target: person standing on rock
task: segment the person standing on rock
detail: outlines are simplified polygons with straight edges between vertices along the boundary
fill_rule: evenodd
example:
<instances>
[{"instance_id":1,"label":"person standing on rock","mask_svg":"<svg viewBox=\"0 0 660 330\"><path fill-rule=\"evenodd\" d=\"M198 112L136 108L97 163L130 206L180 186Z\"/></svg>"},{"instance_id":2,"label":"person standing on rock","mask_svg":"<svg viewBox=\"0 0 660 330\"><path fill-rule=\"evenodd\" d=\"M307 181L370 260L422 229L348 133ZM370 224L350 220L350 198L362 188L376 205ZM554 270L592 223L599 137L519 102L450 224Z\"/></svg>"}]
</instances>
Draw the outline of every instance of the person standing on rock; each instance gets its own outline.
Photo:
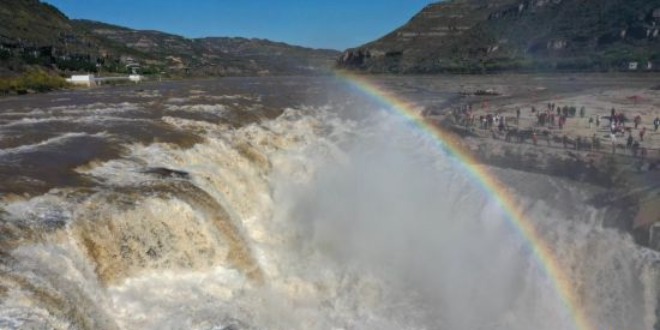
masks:
<instances>
[{"instance_id":1,"label":"person standing on rock","mask_svg":"<svg viewBox=\"0 0 660 330\"><path fill-rule=\"evenodd\" d=\"M600 126L600 115L597 115L596 118L596 128L599 128Z\"/></svg>"},{"instance_id":2,"label":"person standing on rock","mask_svg":"<svg viewBox=\"0 0 660 330\"><path fill-rule=\"evenodd\" d=\"M590 130L591 129L594 121L593 117L589 117L589 122L588 120L589 126Z\"/></svg>"},{"instance_id":3,"label":"person standing on rock","mask_svg":"<svg viewBox=\"0 0 660 330\"><path fill-rule=\"evenodd\" d=\"M580 117L583 118L585 117L586 111L585 107L583 105L580 109L579 114L580 112Z\"/></svg>"},{"instance_id":4,"label":"person standing on rock","mask_svg":"<svg viewBox=\"0 0 660 330\"><path fill-rule=\"evenodd\" d=\"M635 130L636 129L637 129L639 125L641 122L641 116L637 115L634 119Z\"/></svg>"},{"instance_id":5,"label":"person standing on rock","mask_svg":"<svg viewBox=\"0 0 660 330\"><path fill-rule=\"evenodd\" d=\"M658 117L657 116L654 120L654 127L655 131L658 131L658 129L660 126L660 118Z\"/></svg>"},{"instance_id":6,"label":"person standing on rock","mask_svg":"<svg viewBox=\"0 0 660 330\"><path fill-rule=\"evenodd\" d=\"M627 148L631 148L633 144L634 140L632 136L632 134L630 134L627 139L627 145L626 143Z\"/></svg>"},{"instance_id":7,"label":"person standing on rock","mask_svg":"<svg viewBox=\"0 0 660 330\"><path fill-rule=\"evenodd\" d=\"M592 150L596 149L600 149L600 141L597 136L595 132L592 137L592 146L591 144Z\"/></svg>"},{"instance_id":8,"label":"person standing on rock","mask_svg":"<svg viewBox=\"0 0 660 330\"><path fill-rule=\"evenodd\" d=\"M640 141L644 141L644 136L646 132L646 127L643 127L640 131L639 133Z\"/></svg>"}]
</instances>

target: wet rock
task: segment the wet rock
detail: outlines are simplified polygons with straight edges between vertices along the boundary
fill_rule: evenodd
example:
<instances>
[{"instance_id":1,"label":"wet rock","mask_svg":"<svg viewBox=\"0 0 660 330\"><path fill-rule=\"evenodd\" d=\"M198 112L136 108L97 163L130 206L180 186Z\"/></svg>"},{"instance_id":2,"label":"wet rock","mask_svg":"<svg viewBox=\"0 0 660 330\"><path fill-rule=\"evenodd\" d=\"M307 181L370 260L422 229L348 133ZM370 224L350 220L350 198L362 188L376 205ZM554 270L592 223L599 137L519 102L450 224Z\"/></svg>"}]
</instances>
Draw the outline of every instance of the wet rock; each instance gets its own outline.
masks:
<instances>
[{"instance_id":1,"label":"wet rock","mask_svg":"<svg viewBox=\"0 0 660 330\"><path fill-rule=\"evenodd\" d=\"M157 176L161 178L173 178L186 179L190 179L190 174L184 171L171 169L163 167L156 167L150 168L145 170L144 173L148 174L152 174Z\"/></svg>"},{"instance_id":2,"label":"wet rock","mask_svg":"<svg viewBox=\"0 0 660 330\"><path fill-rule=\"evenodd\" d=\"M464 96L498 96L502 94L498 92L493 89L478 89L476 90L468 90L459 92L459 95Z\"/></svg>"},{"instance_id":3,"label":"wet rock","mask_svg":"<svg viewBox=\"0 0 660 330\"><path fill-rule=\"evenodd\" d=\"M221 328L221 330L246 330L251 329L253 328L247 325L247 324L243 322L232 318L231 321L230 321L226 323L231 323L230 324Z\"/></svg>"}]
</instances>

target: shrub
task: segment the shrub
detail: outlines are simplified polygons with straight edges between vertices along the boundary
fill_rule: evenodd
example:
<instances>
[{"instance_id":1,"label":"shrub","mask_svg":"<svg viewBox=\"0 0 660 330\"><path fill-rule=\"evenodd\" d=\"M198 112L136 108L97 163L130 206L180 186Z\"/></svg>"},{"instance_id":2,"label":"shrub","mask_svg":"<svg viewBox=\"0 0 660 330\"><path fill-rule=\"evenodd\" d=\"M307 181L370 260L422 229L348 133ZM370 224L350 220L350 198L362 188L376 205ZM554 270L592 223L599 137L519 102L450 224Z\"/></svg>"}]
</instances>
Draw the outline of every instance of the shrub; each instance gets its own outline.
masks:
<instances>
[{"instance_id":1,"label":"shrub","mask_svg":"<svg viewBox=\"0 0 660 330\"><path fill-rule=\"evenodd\" d=\"M56 75L50 74L42 70L30 70L21 76L13 78L8 78L0 79L0 94L19 93L24 93L30 90L38 92L45 92L66 87L68 84L64 79Z\"/></svg>"}]
</instances>

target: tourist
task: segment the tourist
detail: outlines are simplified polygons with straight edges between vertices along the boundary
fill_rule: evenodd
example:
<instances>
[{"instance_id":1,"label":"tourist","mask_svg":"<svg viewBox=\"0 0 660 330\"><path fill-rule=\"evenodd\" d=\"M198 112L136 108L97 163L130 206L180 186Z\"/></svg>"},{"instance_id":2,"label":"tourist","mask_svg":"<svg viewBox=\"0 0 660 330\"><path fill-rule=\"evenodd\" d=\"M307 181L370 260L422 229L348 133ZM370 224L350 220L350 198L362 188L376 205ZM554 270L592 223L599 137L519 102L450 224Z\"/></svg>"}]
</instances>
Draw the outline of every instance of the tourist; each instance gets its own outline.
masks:
<instances>
[{"instance_id":1,"label":"tourist","mask_svg":"<svg viewBox=\"0 0 660 330\"><path fill-rule=\"evenodd\" d=\"M596 118L596 128L599 128L600 126L600 115L597 115Z\"/></svg>"},{"instance_id":2,"label":"tourist","mask_svg":"<svg viewBox=\"0 0 660 330\"><path fill-rule=\"evenodd\" d=\"M632 134L630 134L627 139L627 143L626 144L627 148L631 148L633 144L634 140L632 136Z\"/></svg>"},{"instance_id":3,"label":"tourist","mask_svg":"<svg viewBox=\"0 0 660 330\"><path fill-rule=\"evenodd\" d=\"M583 105L580 109L580 117L583 118L585 117L586 111L585 107Z\"/></svg>"},{"instance_id":4,"label":"tourist","mask_svg":"<svg viewBox=\"0 0 660 330\"><path fill-rule=\"evenodd\" d=\"M589 125L590 130L591 129L594 121L594 118L593 117L589 117L589 122L588 120Z\"/></svg>"},{"instance_id":5,"label":"tourist","mask_svg":"<svg viewBox=\"0 0 660 330\"><path fill-rule=\"evenodd\" d=\"M642 116L638 115L634 118L634 126L636 130L641 122L641 117Z\"/></svg>"},{"instance_id":6,"label":"tourist","mask_svg":"<svg viewBox=\"0 0 660 330\"><path fill-rule=\"evenodd\" d=\"M635 157L637 157L640 146L639 142L637 141L635 141L632 145L632 155Z\"/></svg>"},{"instance_id":7,"label":"tourist","mask_svg":"<svg viewBox=\"0 0 660 330\"><path fill-rule=\"evenodd\" d=\"M660 118L656 117L654 120L654 126L656 132L660 126Z\"/></svg>"},{"instance_id":8,"label":"tourist","mask_svg":"<svg viewBox=\"0 0 660 330\"><path fill-rule=\"evenodd\" d=\"M639 133L640 141L644 141L644 136L646 132L646 127L643 127L640 131Z\"/></svg>"},{"instance_id":9,"label":"tourist","mask_svg":"<svg viewBox=\"0 0 660 330\"><path fill-rule=\"evenodd\" d=\"M594 133L592 137L592 150L596 149L600 149L600 141L595 133Z\"/></svg>"}]
</instances>

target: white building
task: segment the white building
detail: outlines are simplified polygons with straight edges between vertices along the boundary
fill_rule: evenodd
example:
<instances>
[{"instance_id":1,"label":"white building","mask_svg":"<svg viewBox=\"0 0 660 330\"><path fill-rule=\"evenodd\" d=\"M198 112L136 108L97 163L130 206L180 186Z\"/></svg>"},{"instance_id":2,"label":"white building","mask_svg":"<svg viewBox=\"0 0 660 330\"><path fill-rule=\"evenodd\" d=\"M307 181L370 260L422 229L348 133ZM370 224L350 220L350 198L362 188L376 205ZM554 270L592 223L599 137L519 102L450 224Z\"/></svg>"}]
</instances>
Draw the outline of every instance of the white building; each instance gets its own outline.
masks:
<instances>
[{"instance_id":1,"label":"white building","mask_svg":"<svg viewBox=\"0 0 660 330\"><path fill-rule=\"evenodd\" d=\"M135 74L131 74L130 76L129 74L129 81L137 83L141 82L144 78L142 75Z\"/></svg>"},{"instance_id":2,"label":"white building","mask_svg":"<svg viewBox=\"0 0 660 330\"><path fill-rule=\"evenodd\" d=\"M66 81L72 84L77 85L84 85L89 87L90 86L96 85L96 80L94 75L93 74L90 74L86 75L72 75L71 78L66 79Z\"/></svg>"}]
</instances>

